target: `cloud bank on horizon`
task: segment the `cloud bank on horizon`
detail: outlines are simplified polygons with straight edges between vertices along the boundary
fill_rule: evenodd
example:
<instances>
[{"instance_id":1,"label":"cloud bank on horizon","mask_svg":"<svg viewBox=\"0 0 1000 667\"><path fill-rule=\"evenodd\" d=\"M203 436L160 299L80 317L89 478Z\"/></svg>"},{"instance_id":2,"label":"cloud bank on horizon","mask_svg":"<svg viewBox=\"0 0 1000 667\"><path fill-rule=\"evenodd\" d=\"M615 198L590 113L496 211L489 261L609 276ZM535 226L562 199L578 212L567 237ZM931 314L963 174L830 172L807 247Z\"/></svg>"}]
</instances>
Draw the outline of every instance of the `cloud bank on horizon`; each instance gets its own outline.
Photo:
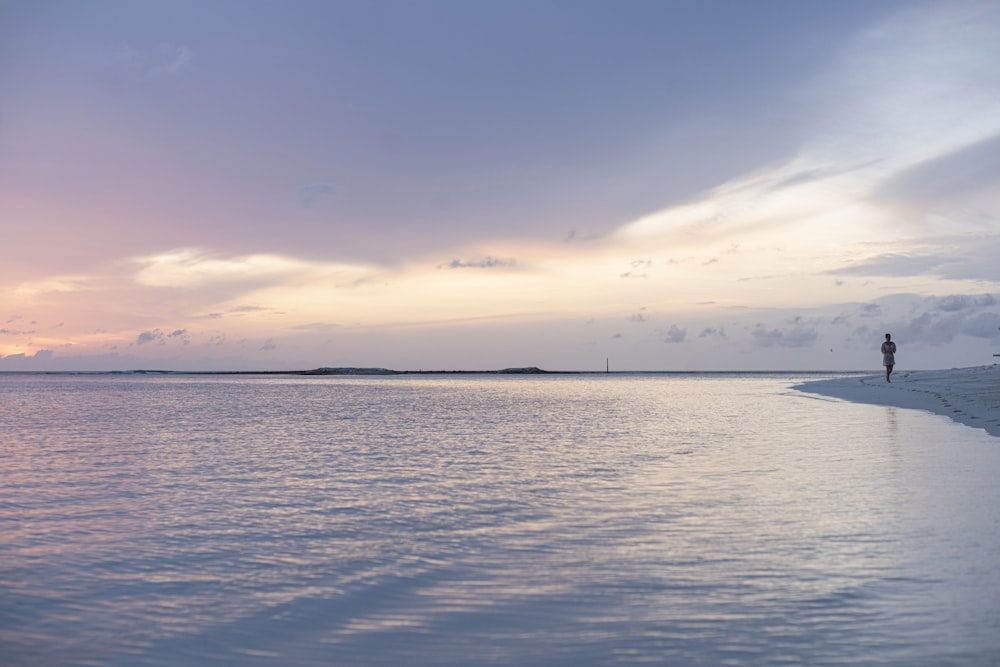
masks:
<instances>
[{"instance_id":1,"label":"cloud bank on horizon","mask_svg":"<svg viewBox=\"0 0 1000 667\"><path fill-rule=\"evenodd\" d=\"M1000 4L974 1L801 3L793 0L459 2L454 0L300 2L54 2L15 1L0 8L0 370L244 370L376 365L411 370L539 366L555 370L644 369L856 369L876 366L883 332L899 340L901 369L990 364L1000 345Z\"/></svg>"}]
</instances>

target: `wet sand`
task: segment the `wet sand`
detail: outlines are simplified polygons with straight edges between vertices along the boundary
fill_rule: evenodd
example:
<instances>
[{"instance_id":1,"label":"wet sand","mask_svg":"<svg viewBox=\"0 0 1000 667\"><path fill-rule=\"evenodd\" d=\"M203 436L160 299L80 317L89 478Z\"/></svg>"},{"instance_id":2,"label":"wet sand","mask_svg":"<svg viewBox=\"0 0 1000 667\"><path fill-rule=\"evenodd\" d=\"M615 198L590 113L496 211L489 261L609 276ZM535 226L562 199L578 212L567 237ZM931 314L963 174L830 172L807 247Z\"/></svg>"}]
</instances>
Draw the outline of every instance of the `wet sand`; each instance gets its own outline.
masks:
<instances>
[{"instance_id":1,"label":"wet sand","mask_svg":"<svg viewBox=\"0 0 1000 667\"><path fill-rule=\"evenodd\" d=\"M949 417L958 422L972 427L985 429L991 435L1000 437L1000 365L943 370L911 371L896 371L891 375L892 382L887 384L884 375L840 378L808 382L794 386L796 390L856 402L925 410Z\"/></svg>"}]
</instances>

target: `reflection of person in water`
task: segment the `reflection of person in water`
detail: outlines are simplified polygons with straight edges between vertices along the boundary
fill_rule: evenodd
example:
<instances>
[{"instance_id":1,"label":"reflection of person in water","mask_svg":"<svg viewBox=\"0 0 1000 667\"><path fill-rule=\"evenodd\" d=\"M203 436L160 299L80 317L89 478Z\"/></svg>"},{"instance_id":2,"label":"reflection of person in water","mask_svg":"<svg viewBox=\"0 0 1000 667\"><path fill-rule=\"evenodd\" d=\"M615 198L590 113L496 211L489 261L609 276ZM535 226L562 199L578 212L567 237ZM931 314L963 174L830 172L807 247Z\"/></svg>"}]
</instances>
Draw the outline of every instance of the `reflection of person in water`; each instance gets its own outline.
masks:
<instances>
[{"instance_id":1,"label":"reflection of person in water","mask_svg":"<svg viewBox=\"0 0 1000 667\"><path fill-rule=\"evenodd\" d=\"M886 369L886 381L891 382L890 378L894 365L894 355L896 351L896 344L891 341L891 335L887 332L885 335L885 342L882 343L881 347L881 351L883 355L883 364Z\"/></svg>"}]
</instances>

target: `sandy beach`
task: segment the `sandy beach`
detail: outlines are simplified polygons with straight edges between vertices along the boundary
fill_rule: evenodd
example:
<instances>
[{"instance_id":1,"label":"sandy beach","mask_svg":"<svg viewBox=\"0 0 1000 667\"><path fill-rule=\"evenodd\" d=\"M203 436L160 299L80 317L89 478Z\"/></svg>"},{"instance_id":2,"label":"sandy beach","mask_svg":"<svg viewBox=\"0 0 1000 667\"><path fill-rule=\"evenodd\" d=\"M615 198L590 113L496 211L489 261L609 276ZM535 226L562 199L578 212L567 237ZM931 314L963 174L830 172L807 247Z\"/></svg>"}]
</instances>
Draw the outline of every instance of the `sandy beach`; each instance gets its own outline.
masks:
<instances>
[{"instance_id":1,"label":"sandy beach","mask_svg":"<svg viewBox=\"0 0 1000 667\"><path fill-rule=\"evenodd\" d=\"M809 382L794 386L796 390L857 402L924 410L943 415L968 426L985 429L991 435L1000 437L1000 364L944 370L897 371L892 374L892 383L886 383L884 375L841 378Z\"/></svg>"}]
</instances>

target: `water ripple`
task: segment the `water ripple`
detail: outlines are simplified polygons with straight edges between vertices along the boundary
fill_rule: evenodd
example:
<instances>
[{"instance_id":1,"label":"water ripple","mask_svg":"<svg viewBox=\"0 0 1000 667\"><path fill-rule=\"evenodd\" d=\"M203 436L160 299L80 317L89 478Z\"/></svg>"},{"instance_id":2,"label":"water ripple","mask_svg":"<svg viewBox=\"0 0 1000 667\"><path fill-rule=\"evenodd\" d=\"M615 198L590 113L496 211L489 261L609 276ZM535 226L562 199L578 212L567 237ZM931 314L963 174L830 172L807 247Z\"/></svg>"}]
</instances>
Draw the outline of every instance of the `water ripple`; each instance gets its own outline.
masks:
<instances>
[{"instance_id":1,"label":"water ripple","mask_svg":"<svg viewBox=\"0 0 1000 667\"><path fill-rule=\"evenodd\" d=\"M786 389L791 382L780 377L654 376L319 378L156 378L9 376L0 378L0 647L6 665L80 665L436 665L793 664L986 665L1000 662L1000 578L995 567L1000 450L989 436L922 413L809 399Z\"/></svg>"}]
</instances>

